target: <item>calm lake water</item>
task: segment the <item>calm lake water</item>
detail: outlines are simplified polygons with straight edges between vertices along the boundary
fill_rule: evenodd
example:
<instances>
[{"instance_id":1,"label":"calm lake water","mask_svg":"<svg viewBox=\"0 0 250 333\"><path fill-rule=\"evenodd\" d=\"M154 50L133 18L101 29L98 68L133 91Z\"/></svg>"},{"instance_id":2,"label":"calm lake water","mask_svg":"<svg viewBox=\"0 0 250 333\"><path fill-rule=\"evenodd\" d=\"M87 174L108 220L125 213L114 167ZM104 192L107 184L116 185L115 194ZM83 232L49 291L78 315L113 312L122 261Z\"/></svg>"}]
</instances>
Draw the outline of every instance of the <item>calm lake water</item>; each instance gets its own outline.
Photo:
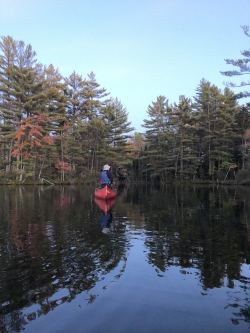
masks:
<instances>
[{"instance_id":1,"label":"calm lake water","mask_svg":"<svg viewBox=\"0 0 250 333\"><path fill-rule=\"evenodd\" d=\"M16 332L49 333L64 332L99 333L210 332L249 332L250 320L250 187L173 187L155 188L142 186L119 189L116 201L105 204L94 201L92 187L55 187L0 187L0 332Z\"/></svg>"}]
</instances>

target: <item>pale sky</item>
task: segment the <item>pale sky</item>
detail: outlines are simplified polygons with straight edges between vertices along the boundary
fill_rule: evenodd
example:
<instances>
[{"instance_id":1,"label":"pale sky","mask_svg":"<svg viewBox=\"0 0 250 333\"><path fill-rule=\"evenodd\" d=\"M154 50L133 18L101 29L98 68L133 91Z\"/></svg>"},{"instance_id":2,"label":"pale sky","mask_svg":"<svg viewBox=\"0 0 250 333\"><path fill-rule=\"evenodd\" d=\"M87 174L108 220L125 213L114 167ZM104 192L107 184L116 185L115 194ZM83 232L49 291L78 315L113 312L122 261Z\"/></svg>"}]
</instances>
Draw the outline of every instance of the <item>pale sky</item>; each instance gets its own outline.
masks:
<instances>
[{"instance_id":1,"label":"pale sky","mask_svg":"<svg viewBox=\"0 0 250 333\"><path fill-rule=\"evenodd\" d=\"M137 131L145 131L140 126L147 117L147 107L160 95L167 97L170 103L178 102L180 94L192 99L201 79L204 78L222 89L228 78L221 75L220 71L231 70L235 68L225 64L224 58L234 59L243 58L239 52L250 48L250 41L239 26L250 25L250 0L89 0L0 0L0 36L12 36L14 40L22 40L36 51L38 61L45 65L53 64L65 78L75 71L84 78L92 71L96 74L96 81L109 92L111 97L117 97L129 113L129 119ZM238 78L234 77L229 80L237 82Z\"/></svg>"}]
</instances>

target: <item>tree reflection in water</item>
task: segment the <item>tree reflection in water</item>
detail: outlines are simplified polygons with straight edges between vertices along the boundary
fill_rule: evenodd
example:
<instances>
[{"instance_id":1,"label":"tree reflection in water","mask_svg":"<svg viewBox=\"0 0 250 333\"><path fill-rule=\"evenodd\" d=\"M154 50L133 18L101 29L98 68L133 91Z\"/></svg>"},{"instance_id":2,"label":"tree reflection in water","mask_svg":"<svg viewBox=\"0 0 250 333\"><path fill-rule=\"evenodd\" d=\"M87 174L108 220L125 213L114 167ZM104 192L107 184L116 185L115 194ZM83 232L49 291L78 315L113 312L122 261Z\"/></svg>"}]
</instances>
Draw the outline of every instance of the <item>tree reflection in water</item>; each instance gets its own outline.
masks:
<instances>
[{"instance_id":1,"label":"tree reflection in water","mask_svg":"<svg viewBox=\"0 0 250 333\"><path fill-rule=\"evenodd\" d=\"M241 282L240 288L245 292L245 299L238 298L230 292L228 306L232 306L240 312L234 311L234 316L231 323L238 324L240 319L250 323L250 316L249 279L241 275L241 267L244 263L249 264L250 234L250 203L248 199L250 193L250 189L240 187L226 188L168 186L159 189L135 187L130 189L127 193L126 201L139 206L145 217L144 227L146 231L145 244L148 249L148 263L156 267L156 271L160 277L171 266L181 267L180 273L185 274L199 274L199 283L202 283L205 296L208 289L221 287L226 284L228 288L234 288L234 280ZM230 298L235 300L231 303Z\"/></svg>"},{"instance_id":2,"label":"tree reflection in water","mask_svg":"<svg viewBox=\"0 0 250 333\"><path fill-rule=\"evenodd\" d=\"M1 314L0 321L1 332L21 331L28 322L48 313L63 303L72 301L78 294L84 291L89 292L103 276L114 269L120 261L124 261L123 270L126 264L126 252L128 248L125 237L121 227L119 231L119 244L112 243L112 236L106 238L101 232L97 219L99 215L98 209L90 199L90 192L61 188L55 188L43 193L38 189L15 189L1 191L1 226L0 235L1 257L0 294ZM36 311L25 315L23 309L31 306L36 303ZM89 294L89 304L95 300L96 295Z\"/></svg>"},{"instance_id":3,"label":"tree reflection in water","mask_svg":"<svg viewBox=\"0 0 250 333\"><path fill-rule=\"evenodd\" d=\"M241 273L242 265L249 265L250 217L249 188L174 187L156 188L137 186L129 186L118 199L111 215L112 204L103 208L92 200L93 189L53 187L47 190L35 188L3 188L0 193L0 245L1 249L0 264L1 271L0 280L0 297L1 309L0 322L2 332L20 331L29 322L49 312L65 302L71 302L78 294L86 292L86 303L92 304L98 296L93 291L93 287L120 264L122 269L114 277L117 281L125 271L128 253L131 245L127 230L131 228L141 231L145 246L148 265L154 266L157 276L162 277L171 266L179 267L180 274L194 274L196 280L202 287L202 295L206 296L212 288L228 287L228 302L224 309L232 308L232 324L239 324L243 321L250 323L249 278ZM113 219L111 227L112 231L108 234L102 233L103 226L109 228L110 218ZM32 309L27 314L24 309ZM105 285L103 291L109 286Z\"/></svg>"}]
</instances>

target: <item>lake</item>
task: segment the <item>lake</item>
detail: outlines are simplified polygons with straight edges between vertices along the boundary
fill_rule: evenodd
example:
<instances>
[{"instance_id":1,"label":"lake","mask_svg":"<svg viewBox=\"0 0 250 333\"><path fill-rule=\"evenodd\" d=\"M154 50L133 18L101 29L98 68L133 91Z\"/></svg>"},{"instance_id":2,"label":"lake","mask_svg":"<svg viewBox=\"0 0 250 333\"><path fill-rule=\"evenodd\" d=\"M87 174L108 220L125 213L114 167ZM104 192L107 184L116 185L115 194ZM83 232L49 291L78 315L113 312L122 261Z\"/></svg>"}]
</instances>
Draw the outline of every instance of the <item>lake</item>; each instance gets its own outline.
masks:
<instances>
[{"instance_id":1,"label":"lake","mask_svg":"<svg viewBox=\"0 0 250 333\"><path fill-rule=\"evenodd\" d=\"M249 332L250 326L250 187L171 186L159 187L130 185L119 189L116 201L105 203L94 200L92 187L68 186L36 187L30 186L0 187L0 332L51 333L62 332L107 333L210 332Z\"/></svg>"}]
</instances>

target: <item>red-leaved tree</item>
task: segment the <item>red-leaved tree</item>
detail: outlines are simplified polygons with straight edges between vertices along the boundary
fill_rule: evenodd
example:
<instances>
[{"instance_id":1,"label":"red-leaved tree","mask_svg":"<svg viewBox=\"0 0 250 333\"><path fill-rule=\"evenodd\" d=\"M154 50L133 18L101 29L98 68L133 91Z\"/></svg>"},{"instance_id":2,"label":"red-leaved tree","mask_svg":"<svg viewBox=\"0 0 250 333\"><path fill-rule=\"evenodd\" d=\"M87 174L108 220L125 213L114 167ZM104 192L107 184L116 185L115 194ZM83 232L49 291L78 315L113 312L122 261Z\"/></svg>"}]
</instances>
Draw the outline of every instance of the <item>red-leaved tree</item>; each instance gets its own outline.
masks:
<instances>
[{"instance_id":1,"label":"red-leaved tree","mask_svg":"<svg viewBox=\"0 0 250 333\"><path fill-rule=\"evenodd\" d=\"M18 127L14 137L14 149L12 152L12 156L16 157L16 165L17 175L19 175L19 179L21 182L24 176L29 176L29 174L31 163L29 162L33 161L33 171L36 166L37 159L42 166L45 156L41 153L45 145L52 145L54 141L54 138L48 134L45 128L51 122L48 116L44 114L39 114L37 115L30 116L16 123ZM39 178L41 174L41 169L40 167Z\"/></svg>"}]
</instances>

